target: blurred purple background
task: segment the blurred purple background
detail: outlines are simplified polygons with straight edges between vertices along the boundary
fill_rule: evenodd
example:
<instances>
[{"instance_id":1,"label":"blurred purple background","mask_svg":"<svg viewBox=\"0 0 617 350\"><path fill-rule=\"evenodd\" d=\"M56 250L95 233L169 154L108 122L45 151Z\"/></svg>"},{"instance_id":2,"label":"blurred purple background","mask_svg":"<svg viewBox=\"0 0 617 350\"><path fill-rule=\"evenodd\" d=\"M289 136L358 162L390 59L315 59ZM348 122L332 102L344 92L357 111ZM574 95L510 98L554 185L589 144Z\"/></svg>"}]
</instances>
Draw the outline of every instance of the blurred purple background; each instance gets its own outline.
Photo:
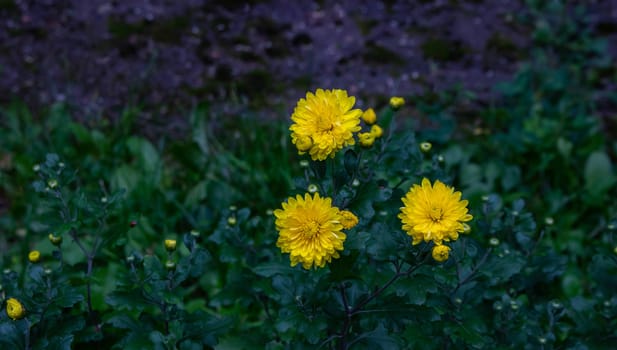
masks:
<instances>
[{"instance_id":1,"label":"blurred purple background","mask_svg":"<svg viewBox=\"0 0 617 350\"><path fill-rule=\"evenodd\" d=\"M494 97L492 89L496 82L509 79L529 53L532 25L522 22L527 10L524 1L513 0L439 1L284 1L178 1L40 0L36 1L0 0L0 103L15 99L24 100L35 109L58 101L68 103L80 119L116 117L127 104L142 107L140 122L169 131L184 132L187 111L201 101L209 101L213 108L224 109L246 104L274 115L290 110L297 99L316 87L344 88L359 96L412 95L449 88L457 84L475 93L480 100L489 101ZM610 28L603 33L615 58L617 9L613 0L587 2L589 29ZM270 112L267 106L278 106Z\"/></svg>"}]
</instances>

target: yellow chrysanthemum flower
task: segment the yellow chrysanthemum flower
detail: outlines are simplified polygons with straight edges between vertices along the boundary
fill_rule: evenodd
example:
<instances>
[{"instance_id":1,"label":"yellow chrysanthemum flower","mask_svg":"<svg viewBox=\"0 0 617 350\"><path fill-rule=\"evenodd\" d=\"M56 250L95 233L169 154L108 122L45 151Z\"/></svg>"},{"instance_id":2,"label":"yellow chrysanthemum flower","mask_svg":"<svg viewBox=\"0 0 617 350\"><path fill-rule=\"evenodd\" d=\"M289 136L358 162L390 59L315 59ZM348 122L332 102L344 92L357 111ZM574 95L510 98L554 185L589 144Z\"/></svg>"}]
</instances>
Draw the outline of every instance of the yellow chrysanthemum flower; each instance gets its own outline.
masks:
<instances>
[{"instance_id":1,"label":"yellow chrysanthemum flower","mask_svg":"<svg viewBox=\"0 0 617 350\"><path fill-rule=\"evenodd\" d=\"M350 229L354 227L358 224L359 220L357 216L351 212L346 210L342 210L341 212L340 210L340 222L343 226L344 229Z\"/></svg>"},{"instance_id":2,"label":"yellow chrysanthemum flower","mask_svg":"<svg viewBox=\"0 0 617 350\"><path fill-rule=\"evenodd\" d=\"M371 108L368 108L367 110L363 112L362 117L362 119L366 124L371 125L375 123L377 118L375 111Z\"/></svg>"},{"instance_id":3,"label":"yellow chrysanthemum flower","mask_svg":"<svg viewBox=\"0 0 617 350\"><path fill-rule=\"evenodd\" d=\"M36 263L40 260L40 256L41 256L40 252L36 250L32 250L34 251L29 252L28 256L28 260L32 263Z\"/></svg>"},{"instance_id":4,"label":"yellow chrysanthemum flower","mask_svg":"<svg viewBox=\"0 0 617 350\"><path fill-rule=\"evenodd\" d=\"M375 136L373 137L376 138L380 138L383 134L383 129L378 125L373 125L370 130L371 135Z\"/></svg>"},{"instance_id":5,"label":"yellow chrysanthemum flower","mask_svg":"<svg viewBox=\"0 0 617 350\"><path fill-rule=\"evenodd\" d=\"M365 133L359 133L358 136L359 142L361 146L366 147L371 147L373 144L375 140L375 139L374 135L369 132Z\"/></svg>"},{"instance_id":6,"label":"yellow chrysanthemum flower","mask_svg":"<svg viewBox=\"0 0 617 350\"><path fill-rule=\"evenodd\" d=\"M401 107L405 104L405 101L403 97L395 96L393 97L391 97L389 102L391 107L394 109L398 109Z\"/></svg>"},{"instance_id":7,"label":"yellow chrysanthemum flower","mask_svg":"<svg viewBox=\"0 0 617 350\"><path fill-rule=\"evenodd\" d=\"M340 221L341 217L339 209L333 206L331 198L321 198L317 192L313 197L308 193L303 196L289 197L287 203L282 203L282 209L273 211L276 218L275 225L280 234L276 245L285 253L290 253L291 267L301 263L306 270L314 267L323 267L333 259L339 257L338 251L343 250L343 243L347 236L341 231L344 227Z\"/></svg>"},{"instance_id":8,"label":"yellow chrysanthemum flower","mask_svg":"<svg viewBox=\"0 0 617 350\"><path fill-rule=\"evenodd\" d=\"M361 109L352 109L355 103L355 98L347 95L347 91L338 89L332 90L317 89L315 94L308 92L305 99L299 99L291 118L294 123L290 128L292 141L296 146L300 154L309 153L313 160L324 160L329 157L334 157L335 153L344 147L355 143L353 134L361 129L359 125L362 113Z\"/></svg>"},{"instance_id":9,"label":"yellow chrysanthemum flower","mask_svg":"<svg viewBox=\"0 0 617 350\"><path fill-rule=\"evenodd\" d=\"M14 320L18 320L23 318L25 316L26 312L24 307L23 306L17 299L13 298L9 298L6 302L6 310L8 317L9 317Z\"/></svg>"},{"instance_id":10,"label":"yellow chrysanthemum flower","mask_svg":"<svg viewBox=\"0 0 617 350\"><path fill-rule=\"evenodd\" d=\"M432 186L429 180L424 178L421 185L414 185L402 200L404 204L398 216L402 222L402 227L413 239L413 245L418 244L423 241L428 242L432 241L439 246L444 241L456 240L460 232L464 232L465 228L463 223L469 221L473 218L467 211L468 200L460 200L461 192L455 192L452 187L447 186L438 180Z\"/></svg>"},{"instance_id":11,"label":"yellow chrysanthemum flower","mask_svg":"<svg viewBox=\"0 0 617 350\"><path fill-rule=\"evenodd\" d=\"M432 252L432 258L438 262L443 262L447 260L449 256L449 252L451 249L450 247L443 245L437 245L433 247Z\"/></svg>"}]
</instances>

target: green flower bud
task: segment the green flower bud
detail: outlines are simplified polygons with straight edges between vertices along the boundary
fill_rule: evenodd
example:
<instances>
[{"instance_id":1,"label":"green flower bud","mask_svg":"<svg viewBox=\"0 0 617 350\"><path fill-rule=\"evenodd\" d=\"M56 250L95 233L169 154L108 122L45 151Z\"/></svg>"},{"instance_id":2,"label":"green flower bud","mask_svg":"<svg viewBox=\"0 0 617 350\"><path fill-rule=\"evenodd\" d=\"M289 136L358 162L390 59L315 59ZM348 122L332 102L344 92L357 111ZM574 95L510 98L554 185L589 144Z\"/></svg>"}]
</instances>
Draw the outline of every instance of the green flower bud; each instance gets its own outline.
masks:
<instances>
[{"instance_id":1,"label":"green flower bud","mask_svg":"<svg viewBox=\"0 0 617 350\"><path fill-rule=\"evenodd\" d=\"M422 152L427 153L432 149L432 144L428 142L423 142L420 144L420 148Z\"/></svg>"},{"instance_id":2,"label":"green flower bud","mask_svg":"<svg viewBox=\"0 0 617 350\"><path fill-rule=\"evenodd\" d=\"M49 241L55 246L59 246L62 242L62 236L56 236L52 233L51 232L48 236Z\"/></svg>"}]
</instances>

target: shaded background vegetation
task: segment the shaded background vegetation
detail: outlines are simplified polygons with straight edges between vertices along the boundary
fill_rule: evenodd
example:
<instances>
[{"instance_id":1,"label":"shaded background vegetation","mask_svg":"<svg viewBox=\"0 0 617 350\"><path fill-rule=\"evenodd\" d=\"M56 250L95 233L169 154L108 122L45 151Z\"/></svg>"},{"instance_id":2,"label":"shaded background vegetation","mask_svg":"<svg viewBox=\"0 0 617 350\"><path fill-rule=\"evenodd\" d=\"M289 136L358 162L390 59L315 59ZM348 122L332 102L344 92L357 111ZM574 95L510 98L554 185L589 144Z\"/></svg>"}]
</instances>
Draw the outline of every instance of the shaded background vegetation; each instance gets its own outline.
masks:
<instances>
[{"instance_id":1,"label":"shaded background vegetation","mask_svg":"<svg viewBox=\"0 0 617 350\"><path fill-rule=\"evenodd\" d=\"M501 242L480 281L491 286L484 294L483 284L460 293L466 302L455 310L478 316L470 332L454 327L442 344L538 346L539 338L557 347L600 348L616 339L615 255L617 218L615 161L617 157L616 1L340 1L282 1L220 2L198 1L30 1L2 0L0 4L0 242L2 266L25 272L27 251L39 248L46 257L52 252L46 235L59 224L31 184L39 176L32 167L46 162L46 154L55 153L79 174L71 186L91 193L96 202L114 191L127 190L112 218L115 235L124 235L96 259L94 308L108 314L131 303L121 298L104 300L103 296L116 291L115 273L126 268L122 260L135 252L161 254L161 240L196 230L202 234L200 243L210 254L205 273L181 288L179 305L190 311L207 309L218 317L229 317L220 330L224 346L269 341L278 346L301 336L288 324L274 323L265 314L281 305L269 278L284 279L274 268L257 264L284 261L274 244L276 234L270 213L297 185L302 191L307 184L293 179L303 173L288 133L288 117L297 99L316 87L348 89L362 108L375 107L383 117L389 95L403 95L409 103L399 112L400 130L409 131L406 140L433 142L433 153L418 165L420 172L429 168L446 177L468 198L475 220L473 241L482 249L495 237ZM64 255L76 268L71 277L77 281L83 277L80 251L72 243ZM546 330L545 312L558 304L561 320ZM118 323L108 322L107 346L119 342ZM421 154L412 146L396 151L416 162ZM95 340L95 335L80 331L75 339L82 344ZM306 337L319 340L324 329L307 327ZM365 209L373 215L383 204L368 204ZM490 328L501 321L503 329L495 336ZM398 208L398 198L390 199L388 208ZM217 344L216 332L209 335L208 344ZM410 331L408 339L427 337ZM434 331L442 333L441 323L434 323ZM237 220L237 226L228 226L230 216ZM142 310L123 312L132 317Z\"/></svg>"}]
</instances>

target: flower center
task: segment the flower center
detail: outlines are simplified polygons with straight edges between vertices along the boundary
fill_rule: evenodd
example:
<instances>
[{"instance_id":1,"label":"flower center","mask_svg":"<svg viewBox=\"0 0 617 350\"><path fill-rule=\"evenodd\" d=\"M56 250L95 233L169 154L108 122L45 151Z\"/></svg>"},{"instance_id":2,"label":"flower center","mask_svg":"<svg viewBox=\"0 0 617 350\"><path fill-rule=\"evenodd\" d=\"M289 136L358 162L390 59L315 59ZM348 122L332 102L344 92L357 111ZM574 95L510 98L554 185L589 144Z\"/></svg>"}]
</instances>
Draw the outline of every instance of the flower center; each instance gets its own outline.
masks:
<instances>
[{"instance_id":1,"label":"flower center","mask_svg":"<svg viewBox=\"0 0 617 350\"><path fill-rule=\"evenodd\" d=\"M304 236L307 237L312 237L320 231L320 227L319 223L314 220L310 220L302 225L301 230Z\"/></svg>"},{"instance_id":2,"label":"flower center","mask_svg":"<svg viewBox=\"0 0 617 350\"><path fill-rule=\"evenodd\" d=\"M443 217L443 210L440 208L433 207L430 211L429 214L430 219L434 222L440 222Z\"/></svg>"},{"instance_id":3,"label":"flower center","mask_svg":"<svg viewBox=\"0 0 617 350\"><path fill-rule=\"evenodd\" d=\"M318 127L321 132L331 132L338 124L339 123L335 121L336 118L331 114L333 113L329 113L319 118L318 125Z\"/></svg>"}]
</instances>

